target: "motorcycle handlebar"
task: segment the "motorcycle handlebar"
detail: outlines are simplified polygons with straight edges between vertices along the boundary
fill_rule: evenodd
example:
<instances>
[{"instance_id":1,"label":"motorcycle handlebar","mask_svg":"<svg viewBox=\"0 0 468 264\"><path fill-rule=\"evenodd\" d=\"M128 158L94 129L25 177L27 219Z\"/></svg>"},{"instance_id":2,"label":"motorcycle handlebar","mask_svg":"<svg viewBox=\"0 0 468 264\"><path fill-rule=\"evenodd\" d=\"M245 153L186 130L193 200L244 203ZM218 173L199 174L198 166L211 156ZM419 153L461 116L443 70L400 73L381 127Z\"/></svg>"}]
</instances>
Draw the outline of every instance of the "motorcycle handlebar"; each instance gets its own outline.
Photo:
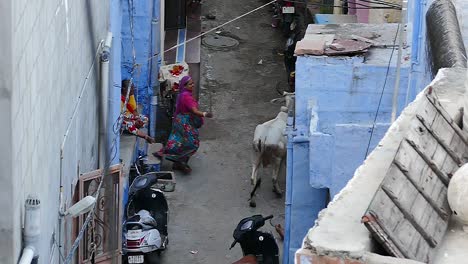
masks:
<instances>
[{"instance_id":1,"label":"motorcycle handlebar","mask_svg":"<svg viewBox=\"0 0 468 264\"><path fill-rule=\"evenodd\" d=\"M268 216L262 219L265 221L273 218L273 215L270 215Z\"/></svg>"}]
</instances>

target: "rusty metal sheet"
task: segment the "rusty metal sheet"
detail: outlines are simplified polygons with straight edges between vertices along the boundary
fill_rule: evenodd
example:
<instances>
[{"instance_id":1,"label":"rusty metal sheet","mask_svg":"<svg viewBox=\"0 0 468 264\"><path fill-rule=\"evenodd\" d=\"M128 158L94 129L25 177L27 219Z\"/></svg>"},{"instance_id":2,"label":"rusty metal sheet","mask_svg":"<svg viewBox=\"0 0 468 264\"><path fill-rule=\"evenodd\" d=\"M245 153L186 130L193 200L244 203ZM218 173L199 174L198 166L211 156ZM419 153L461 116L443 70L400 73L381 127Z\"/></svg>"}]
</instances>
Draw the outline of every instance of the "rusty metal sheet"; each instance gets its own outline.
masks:
<instances>
[{"instance_id":1,"label":"rusty metal sheet","mask_svg":"<svg viewBox=\"0 0 468 264\"><path fill-rule=\"evenodd\" d=\"M358 40L346 39L336 39L335 41L324 50L324 54L329 56L348 55L366 53L368 50L372 45L369 43L362 41Z\"/></svg>"}]
</instances>

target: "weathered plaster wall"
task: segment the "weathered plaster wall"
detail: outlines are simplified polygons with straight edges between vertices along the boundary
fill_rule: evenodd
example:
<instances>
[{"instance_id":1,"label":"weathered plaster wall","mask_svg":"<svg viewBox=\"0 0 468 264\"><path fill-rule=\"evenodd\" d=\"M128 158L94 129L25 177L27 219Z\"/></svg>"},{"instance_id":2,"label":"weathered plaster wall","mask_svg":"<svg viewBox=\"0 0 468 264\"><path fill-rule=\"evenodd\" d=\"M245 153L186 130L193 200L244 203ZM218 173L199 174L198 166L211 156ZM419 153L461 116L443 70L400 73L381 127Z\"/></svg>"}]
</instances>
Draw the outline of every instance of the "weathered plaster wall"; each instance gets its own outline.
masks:
<instances>
[{"instance_id":1,"label":"weathered plaster wall","mask_svg":"<svg viewBox=\"0 0 468 264\"><path fill-rule=\"evenodd\" d=\"M126 0L122 5L123 9L122 34L122 79L134 78L134 82L137 88L137 97L138 103L144 106L144 113L149 114L148 106L150 95L152 95L152 89L150 85L150 75L151 73L149 57L151 57L151 23L153 12L153 3L159 6L159 1L149 0L143 0L139 1L130 1L133 5L133 9L129 11L129 6ZM133 42L132 44L131 23L133 20ZM135 58L136 67L134 68L134 54ZM134 69L133 75L131 74Z\"/></svg>"},{"instance_id":2,"label":"weathered plaster wall","mask_svg":"<svg viewBox=\"0 0 468 264\"><path fill-rule=\"evenodd\" d=\"M389 57L380 64L372 65L364 64L364 57L317 57L313 56L305 57L298 57L296 77L296 123L299 130L309 126L309 100L313 98L316 102L319 119L316 130L333 135L335 124L346 123L365 124L372 123L380 100L382 89L384 90L377 119L377 123L385 123L390 121L390 117L396 70L396 51L388 73L388 77L384 88L385 79ZM401 70L400 88L398 100L400 111L404 105L408 78L408 67L403 64Z\"/></svg>"},{"instance_id":3,"label":"weathered plaster wall","mask_svg":"<svg viewBox=\"0 0 468 264\"><path fill-rule=\"evenodd\" d=\"M365 6L381 6L383 5L370 3L367 1L362 1L356 0L347 4L351 7L349 10L349 14L357 15L359 23L372 23L376 24L383 23L395 23L400 22L401 14L401 10L389 9L365 9ZM400 0L388 0L384 2L396 3L401 5L402 1Z\"/></svg>"},{"instance_id":4,"label":"weathered plaster wall","mask_svg":"<svg viewBox=\"0 0 468 264\"><path fill-rule=\"evenodd\" d=\"M310 183L312 187L319 188L330 188L330 197L333 197L346 185L354 171L362 162L365 159L372 125L346 124L337 124L335 127L335 135L317 133L312 136L310 145L312 146L309 150L310 162L309 166L310 170ZM383 137L390 124L376 124L370 145L369 152L374 149L378 142ZM323 163L329 164L329 166L323 166Z\"/></svg>"},{"instance_id":5,"label":"weathered plaster wall","mask_svg":"<svg viewBox=\"0 0 468 264\"><path fill-rule=\"evenodd\" d=\"M306 124L311 141L309 152L310 185L317 188L330 188L331 198L340 191L350 178L353 172L366 156L366 152L370 153L387 129L390 119L393 89L395 78L395 67L390 68L382 98L381 96L387 70L386 65L367 65L362 63L362 57L333 58L301 57L298 60L299 69L297 73L298 82L296 89L297 93L296 118L297 126L299 131L303 130L302 125ZM401 73L401 87L407 87L408 69L404 64ZM406 93L406 89L400 89L399 98L399 110L403 109ZM381 103L375 127L371 129L379 103ZM310 123L311 117L314 122ZM368 151L369 140L371 140Z\"/></svg>"},{"instance_id":6,"label":"weathered plaster wall","mask_svg":"<svg viewBox=\"0 0 468 264\"><path fill-rule=\"evenodd\" d=\"M293 167L292 173L293 173L292 181L286 184L291 184L292 191L292 204L290 220L292 224L290 228L289 259L289 263L294 263L294 254L297 249L301 247L303 237L307 234L307 230L313 225L311 221L307 221L307 219L316 219L320 210L326 207L328 194L327 189L316 189L307 184L309 179L308 170L309 143L298 140L293 144L293 154L294 160L292 165Z\"/></svg>"},{"instance_id":7,"label":"weathered plaster wall","mask_svg":"<svg viewBox=\"0 0 468 264\"><path fill-rule=\"evenodd\" d=\"M2 62L1 66L2 94L3 131L0 139L6 167L1 166L2 184L2 199L10 204L0 217L0 230L5 230L6 235L0 244L0 263L16 263L22 248L21 228L23 221L24 202L28 194L37 194L41 200L41 222L42 232L39 251L40 255L40 263L50 263L58 257L56 248L54 256L49 256L54 245L53 236L57 238L60 178L60 148L69 123L70 127L63 154L63 179L64 193L67 203L71 202L71 184L77 180L79 173L87 172L96 168L98 152L97 145L97 112L96 93L98 60L95 55L101 41L106 36L108 21L108 1L83 1L55 0L35 1L5 0L0 3L2 40Z\"/></svg>"}]
</instances>

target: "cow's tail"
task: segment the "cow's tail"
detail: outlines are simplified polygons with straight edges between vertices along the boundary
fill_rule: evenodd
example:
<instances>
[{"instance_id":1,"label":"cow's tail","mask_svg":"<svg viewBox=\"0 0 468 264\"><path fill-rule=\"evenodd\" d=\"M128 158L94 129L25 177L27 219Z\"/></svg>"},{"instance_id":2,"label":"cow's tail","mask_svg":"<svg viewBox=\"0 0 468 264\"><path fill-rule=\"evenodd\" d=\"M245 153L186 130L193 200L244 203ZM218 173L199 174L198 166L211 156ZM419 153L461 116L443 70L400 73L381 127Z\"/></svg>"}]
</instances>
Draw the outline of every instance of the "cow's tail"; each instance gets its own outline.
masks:
<instances>
[{"instance_id":1,"label":"cow's tail","mask_svg":"<svg viewBox=\"0 0 468 264\"><path fill-rule=\"evenodd\" d=\"M263 141L262 143L262 139L259 138L256 143L255 141L254 143L254 147L256 151L260 153L264 152L264 147L265 149L264 145L265 145Z\"/></svg>"}]
</instances>

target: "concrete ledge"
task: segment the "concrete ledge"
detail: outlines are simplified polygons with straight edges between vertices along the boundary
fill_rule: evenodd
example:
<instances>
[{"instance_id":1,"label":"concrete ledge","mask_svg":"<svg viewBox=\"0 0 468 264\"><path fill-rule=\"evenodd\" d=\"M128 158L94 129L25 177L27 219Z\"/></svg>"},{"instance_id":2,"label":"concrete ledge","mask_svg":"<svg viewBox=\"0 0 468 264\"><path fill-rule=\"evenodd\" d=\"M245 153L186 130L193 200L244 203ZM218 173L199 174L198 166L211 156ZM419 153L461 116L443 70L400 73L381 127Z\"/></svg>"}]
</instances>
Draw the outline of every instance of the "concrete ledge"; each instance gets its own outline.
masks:
<instances>
[{"instance_id":1,"label":"concrete ledge","mask_svg":"<svg viewBox=\"0 0 468 264\"><path fill-rule=\"evenodd\" d=\"M295 259L295 264L422 264L421 262L405 259L396 259L391 257L383 256L367 252L365 252L356 257L344 255L340 256L320 255L304 249L301 249L296 252Z\"/></svg>"},{"instance_id":2,"label":"concrete ledge","mask_svg":"<svg viewBox=\"0 0 468 264\"><path fill-rule=\"evenodd\" d=\"M123 134L120 138L120 155L121 163L122 161L124 168L123 166L124 177L128 177L129 168L133 161L134 157L135 148L136 142L137 137L133 135L129 135Z\"/></svg>"}]
</instances>

